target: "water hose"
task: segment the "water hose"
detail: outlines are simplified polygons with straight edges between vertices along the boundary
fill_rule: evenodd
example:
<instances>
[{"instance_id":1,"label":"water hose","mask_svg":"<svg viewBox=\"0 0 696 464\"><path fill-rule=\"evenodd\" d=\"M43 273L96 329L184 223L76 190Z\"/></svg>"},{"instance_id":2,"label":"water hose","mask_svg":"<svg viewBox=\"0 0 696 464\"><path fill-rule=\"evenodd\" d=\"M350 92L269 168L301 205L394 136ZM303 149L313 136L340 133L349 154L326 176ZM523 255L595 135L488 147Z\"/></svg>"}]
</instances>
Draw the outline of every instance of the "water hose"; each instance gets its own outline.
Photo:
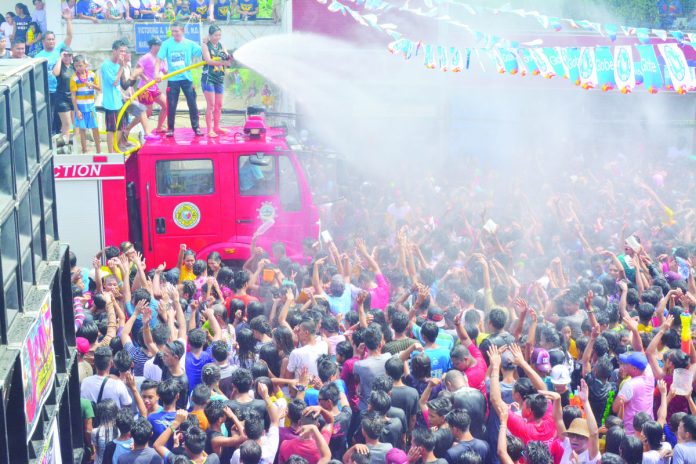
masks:
<instances>
[{"instance_id":1,"label":"water hose","mask_svg":"<svg viewBox=\"0 0 696 464\"><path fill-rule=\"evenodd\" d=\"M140 95L152 86L159 82L155 79L150 81L134 92L132 96L126 101L119 112L116 123L116 127L119 127L122 118L130 104ZM203 60L162 76L161 80L164 81L169 79L175 76L196 68L204 66L207 63ZM141 147L138 143L133 147L125 151L121 151L118 145L118 130L114 134L114 147L116 152L120 154L124 154L126 158L135 151Z\"/></svg>"}]
</instances>

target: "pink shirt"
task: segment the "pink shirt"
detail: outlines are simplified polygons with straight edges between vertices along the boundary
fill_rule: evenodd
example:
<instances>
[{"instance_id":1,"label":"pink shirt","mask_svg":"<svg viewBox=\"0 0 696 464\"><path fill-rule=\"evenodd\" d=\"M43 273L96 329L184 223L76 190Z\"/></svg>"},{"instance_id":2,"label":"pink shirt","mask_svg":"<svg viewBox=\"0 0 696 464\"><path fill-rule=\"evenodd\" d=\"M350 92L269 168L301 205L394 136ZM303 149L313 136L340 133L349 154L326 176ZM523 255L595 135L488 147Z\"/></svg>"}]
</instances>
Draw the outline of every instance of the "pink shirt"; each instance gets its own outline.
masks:
<instances>
[{"instance_id":1,"label":"pink shirt","mask_svg":"<svg viewBox=\"0 0 696 464\"><path fill-rule=\"evenodd\" d=\"M376 274L375 278L377 286L369 290L370 297L371 307L377 309L385 310L388 304L389 304L390 288L389 284L382 274Z\"/></svg>"},{"instance_id":2,"label":"pink shirt","mask_svg":"<svg viewBox=\"0 0 696 464\"><path fill-rule=\"evenodd\" d=\"M340 376L347 386L348 392L348 398L353 411L358 411L359 397L357 393L357 384L354 372L354 363L361 359L356 356L344 361Z\"/></svg>"},{"instance_id":3,"label":"pink shirt","mask_svg":"<svg viewBox=\"0 0 696 464\"><path fill-rule=\"evenodd\" d=\"M644 411L653 416L653 392L655 385L655 380L651 369L648 365L641 376L633 377L625 382L617 395L625 399L624 412L624 428L627 434L634 434L633 421L634 416L639 412Z\"/></svg>"},{"instance_id":4,"label":"pink shirt","mask_svg":"<svg viewBox=\"0 0 696 464\"><path fill-rule=\"evenodd\" d=\"M143 72L142 76L140 80L139 87L145 86L144 85L155 78L155 72L156 56L153 56L150 52L141 57L138 61L138 66L142 68ZM162 61L160 65L160 71L164 74L166 71L166 62Z\"/></svg>"}]
</instances>

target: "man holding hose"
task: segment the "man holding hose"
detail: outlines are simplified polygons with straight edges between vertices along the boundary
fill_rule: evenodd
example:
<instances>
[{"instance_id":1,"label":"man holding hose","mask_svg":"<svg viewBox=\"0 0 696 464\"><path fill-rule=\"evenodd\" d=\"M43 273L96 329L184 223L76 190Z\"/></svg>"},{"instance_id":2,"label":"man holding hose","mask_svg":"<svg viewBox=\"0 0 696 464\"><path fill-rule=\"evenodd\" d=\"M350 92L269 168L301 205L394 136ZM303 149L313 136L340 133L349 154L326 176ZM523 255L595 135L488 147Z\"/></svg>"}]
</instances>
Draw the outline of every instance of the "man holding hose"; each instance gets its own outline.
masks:
<instances>
[{"instance_id":1,"label":"man holding hose","mask_svg":"<svg viewBox=\"0 0 696 464\"><path fill-rule=\"evenodd\" d=\"M200 45L184 37L184 28L181 23L175 22L171 26L171 38L164 41L157 55L157 60L155 66L155 75L159 82L162 76L162 60L166 61L169 74L181 70L192 64L194 58L202 58L202 50ZM191 71L189 70L169 78L166 94L167 100L167 137L173 137L176 112L180 91L183 90L188 106L191 126L196 136L202 136L203 132L199 129L199 115Z\"/></svg>"}]
</instances>

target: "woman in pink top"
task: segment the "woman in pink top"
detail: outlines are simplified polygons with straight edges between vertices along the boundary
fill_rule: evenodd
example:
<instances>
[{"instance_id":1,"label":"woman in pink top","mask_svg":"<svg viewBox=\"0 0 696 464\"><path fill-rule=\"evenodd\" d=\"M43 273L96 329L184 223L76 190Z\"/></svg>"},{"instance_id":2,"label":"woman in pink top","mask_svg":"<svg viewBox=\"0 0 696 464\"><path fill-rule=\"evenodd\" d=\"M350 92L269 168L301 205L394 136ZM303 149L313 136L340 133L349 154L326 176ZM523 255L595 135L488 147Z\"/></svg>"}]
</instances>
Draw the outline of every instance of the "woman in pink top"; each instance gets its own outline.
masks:
<instances>
[{"instance_id":1,"label":"woman in pink top","mask_svg":"<svg viewBox=\"0 0 696 464\"><path fill-rule=\"evenodd\" d=\"M161 134L165 132L163 129L163 125L166 120L167 112L167 103L157 84L154 84L138 96L138 101L147 107L147 117L151 117L153 104L158 103L160 110L157 126L153 132L157 134ZM142 75L139 87L140 88L155 79L155 70L156 58L162 43L158 37L153 36L148 41L150 51L144 55L138 60L137 67L142 70ZM161 67L166 66L165 62L160 64ZM162 73L166 73L166 69L161 69Z\"/></svg>"}]
</instances>

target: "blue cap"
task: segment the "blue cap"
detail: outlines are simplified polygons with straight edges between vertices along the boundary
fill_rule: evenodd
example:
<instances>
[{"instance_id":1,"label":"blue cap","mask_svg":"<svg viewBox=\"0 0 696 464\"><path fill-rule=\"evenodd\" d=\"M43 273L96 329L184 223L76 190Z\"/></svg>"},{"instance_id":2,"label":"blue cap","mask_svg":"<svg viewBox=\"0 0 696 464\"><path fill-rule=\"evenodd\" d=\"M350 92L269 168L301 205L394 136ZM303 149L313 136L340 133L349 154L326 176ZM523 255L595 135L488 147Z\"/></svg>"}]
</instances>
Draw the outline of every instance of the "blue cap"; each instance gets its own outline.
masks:
<instances>
[{"instance_id":1,"label":"blue cap","mask_svg":"<svg viewBox=\"0 0 696 464\"><path fill-rule=\"evenodd\" d=\"M621 363L627 364L637 368L639 371L644 371L648 363L647 359L644 353L640 352L632 352L628 353L620 354L619 358Z\"/></svg>"}]
</instances>

